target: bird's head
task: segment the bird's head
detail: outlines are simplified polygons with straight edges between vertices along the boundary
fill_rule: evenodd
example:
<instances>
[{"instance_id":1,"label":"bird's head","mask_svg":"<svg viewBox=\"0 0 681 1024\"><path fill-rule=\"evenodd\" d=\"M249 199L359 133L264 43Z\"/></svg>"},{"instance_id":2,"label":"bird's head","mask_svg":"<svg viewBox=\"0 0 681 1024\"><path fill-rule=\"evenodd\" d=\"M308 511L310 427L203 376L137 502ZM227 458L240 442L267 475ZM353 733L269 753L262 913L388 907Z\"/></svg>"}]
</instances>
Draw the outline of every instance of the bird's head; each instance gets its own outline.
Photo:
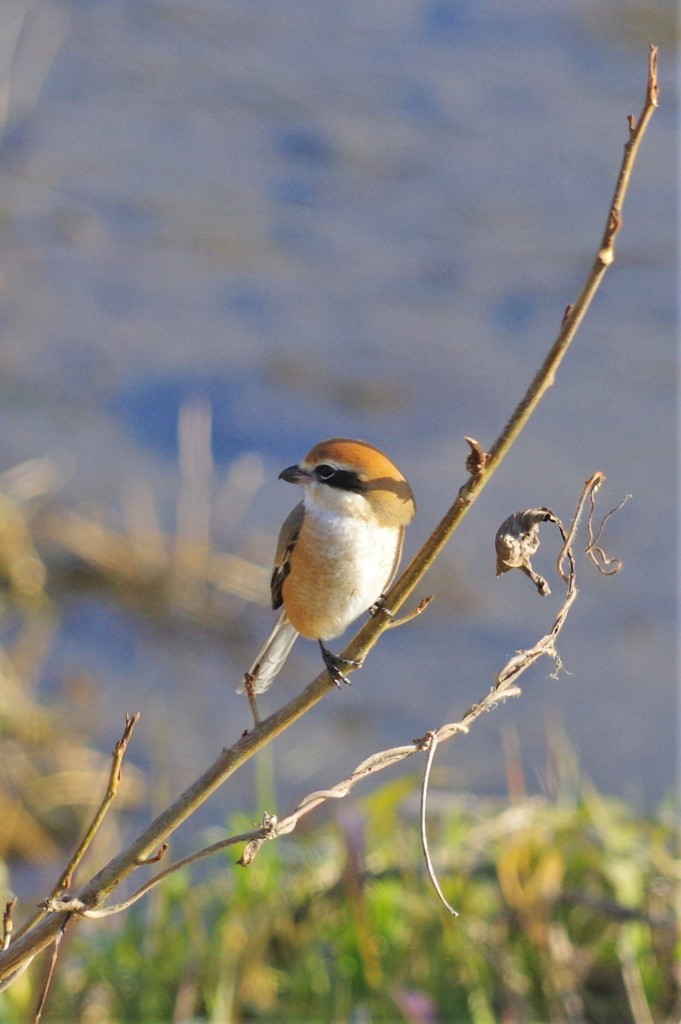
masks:
<instances>
[{"instance_id":1,"label":"bird's head","mask_svg":"<svg viewBox=\"0 0 681 1024\"><path fill-rule=\"evenodd\" d=\"M279 476L284 480L305 485L305 506L333 513L372 519L382 525L394 527L404 527L413 519L416 509L412 491L403 474L383 452L366 442L342 438L332 438L316 444L301 462L282 471Z\"/></svg>"}]
</instances>

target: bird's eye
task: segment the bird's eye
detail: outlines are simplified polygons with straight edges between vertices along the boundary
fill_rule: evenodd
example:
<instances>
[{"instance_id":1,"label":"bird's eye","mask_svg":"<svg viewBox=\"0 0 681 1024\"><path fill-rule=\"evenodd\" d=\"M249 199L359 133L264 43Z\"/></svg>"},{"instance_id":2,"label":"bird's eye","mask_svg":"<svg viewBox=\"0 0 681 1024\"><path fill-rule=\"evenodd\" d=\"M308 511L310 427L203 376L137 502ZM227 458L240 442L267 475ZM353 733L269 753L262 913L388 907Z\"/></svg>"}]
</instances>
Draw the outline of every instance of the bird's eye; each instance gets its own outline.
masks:
<instances>
[{"instance_id":1,"label":"bird's eye","mask_svg":"<svg viewBox=\"0 0 681 1024\"><path fill-rule=\"evenodd\" d=\"M332 488L357 493L363 493L367 488L366 481L358 473L351 470L332 466L328 464L323 463L316 466L314 470L314 475L319 482L323 483Z\"/></svg>"}]
</instances>

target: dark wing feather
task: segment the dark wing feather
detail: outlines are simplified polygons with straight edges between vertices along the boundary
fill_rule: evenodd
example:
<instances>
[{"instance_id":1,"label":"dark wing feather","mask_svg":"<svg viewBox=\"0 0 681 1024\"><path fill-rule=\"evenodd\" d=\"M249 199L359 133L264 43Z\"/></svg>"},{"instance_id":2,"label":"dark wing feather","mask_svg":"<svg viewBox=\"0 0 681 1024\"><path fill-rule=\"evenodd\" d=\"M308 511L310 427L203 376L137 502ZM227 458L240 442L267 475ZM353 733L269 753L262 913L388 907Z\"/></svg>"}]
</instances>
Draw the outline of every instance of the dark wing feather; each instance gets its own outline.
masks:
<instances>
[{"instance_id":1,"label":"dark wing feather","mask_svg":"<svg viewBox=\"0 0 681 1024\"><path fill-rule=\"evenodd\" d=\"M292 511L286 519L281 529L278 540L273 571L271 579L271 596L273 609L278 609L283 603L282 589L284 581L290 570L290 559L301 529L304 513L304 507L302 501Z\"/></svg>"}]
</instances>

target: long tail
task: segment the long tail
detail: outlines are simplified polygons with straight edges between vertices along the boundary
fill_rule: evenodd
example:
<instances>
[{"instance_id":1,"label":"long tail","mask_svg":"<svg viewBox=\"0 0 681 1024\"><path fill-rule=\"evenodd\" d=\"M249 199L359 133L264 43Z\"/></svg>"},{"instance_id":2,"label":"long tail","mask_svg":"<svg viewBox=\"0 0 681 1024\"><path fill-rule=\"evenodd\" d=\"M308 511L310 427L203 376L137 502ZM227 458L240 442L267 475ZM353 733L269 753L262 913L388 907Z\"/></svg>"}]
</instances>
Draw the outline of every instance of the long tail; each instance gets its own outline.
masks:
<instances>
[{"instance_id":1,"label":"long tail","mask_svg":"<svg viewBox=\"0 0 681 1024\"><path fill-rule=\"evenodd\" d=\"M256 694L262 693L267 690L285 662L298 633L287 619L285 609L283 609L270 634L247 674L251 680L252 692ZM241 693L245 692L245 684L241 684L237 692Z\"/></svg>"}]
</instances>

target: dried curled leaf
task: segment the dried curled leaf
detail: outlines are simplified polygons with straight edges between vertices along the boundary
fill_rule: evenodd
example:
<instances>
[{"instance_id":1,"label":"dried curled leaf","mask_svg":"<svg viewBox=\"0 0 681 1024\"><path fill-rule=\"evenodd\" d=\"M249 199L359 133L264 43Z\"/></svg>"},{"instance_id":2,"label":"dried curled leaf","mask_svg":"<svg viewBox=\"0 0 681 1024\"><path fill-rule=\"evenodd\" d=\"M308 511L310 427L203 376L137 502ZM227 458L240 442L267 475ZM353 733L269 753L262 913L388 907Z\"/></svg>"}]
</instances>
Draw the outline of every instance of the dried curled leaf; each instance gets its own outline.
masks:
<instances>
[{"instance_id":1,"label":"dried curled leaf","mask_svg":"<svg viewBox=\"0 0 681 1024\"><path fill-rule=\"evenodd\" d=\"M496 562L496 572L498 577L512 569L519 569L532 580L541 596L550 595L550 588L547 581L533 570L530 559L540 547L539 524L548 521L559 523L558 519L549 508L536 508L517 512L507 518L500 526L495 538Z\"/></svg>"}]
</instances>

